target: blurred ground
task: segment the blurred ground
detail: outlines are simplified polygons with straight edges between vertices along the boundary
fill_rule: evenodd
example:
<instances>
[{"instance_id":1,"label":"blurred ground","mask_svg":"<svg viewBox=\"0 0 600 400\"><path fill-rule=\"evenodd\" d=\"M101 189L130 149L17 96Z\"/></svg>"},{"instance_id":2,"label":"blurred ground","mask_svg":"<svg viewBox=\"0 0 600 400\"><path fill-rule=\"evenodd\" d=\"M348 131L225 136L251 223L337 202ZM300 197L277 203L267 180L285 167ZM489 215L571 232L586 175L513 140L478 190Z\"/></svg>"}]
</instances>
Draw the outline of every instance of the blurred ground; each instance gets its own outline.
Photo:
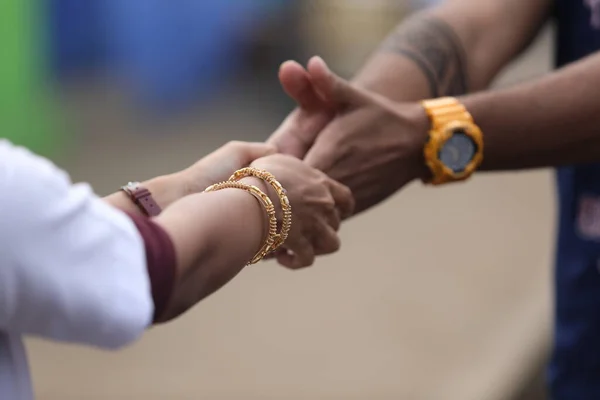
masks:
<instances>
[{"instance_id":1,"label":"blurred ground","mask_svg":"<svg viewBox=\"0 0 600 400\"><path fill-rule=\"evenodd\" d=\"M539 395L523 392L535 380L545 359L549 337L554 191L550 171L531 172L478 176L469 183L436 189L413 185L383 205L350 221L343 228L343 249L337 254L320 260L312 269L291 273L270 263L249 268L233 282L172 325L152 329L140 343L119 353L109 354L87 349L30 341L30 350L37 394L41 400L100 399L124 400L193 399L253 400L264 399L481 400L512 399L520 395L532 400ZM90 180L99 193L107 194L129 180L139 180L184 167L230 139L264 140L290 108L276 88L274 75L269 84L260 81L232 87L211 105L203 105L174 119L135 115L114 88L86 83L67 87L62 95L69 117L69 129L83 133L75 155L66 165L75 180ZM501 80L505 84L542 73L550 67L549 38L546 34L528 55Z\"/></svg>"}]
</instances>

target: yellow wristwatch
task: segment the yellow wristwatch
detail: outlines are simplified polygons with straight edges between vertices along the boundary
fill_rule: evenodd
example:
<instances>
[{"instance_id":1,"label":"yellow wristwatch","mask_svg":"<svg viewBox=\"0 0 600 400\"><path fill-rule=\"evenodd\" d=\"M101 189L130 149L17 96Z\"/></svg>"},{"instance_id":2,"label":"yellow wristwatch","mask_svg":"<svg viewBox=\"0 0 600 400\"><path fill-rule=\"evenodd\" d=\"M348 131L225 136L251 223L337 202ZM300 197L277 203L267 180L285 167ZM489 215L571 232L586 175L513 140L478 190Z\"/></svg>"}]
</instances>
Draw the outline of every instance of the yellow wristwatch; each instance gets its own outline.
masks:
<instances>
[{"instance_id":1,"label":"yellow wristwatch","mask_svg":"<svg viewBox=\"0 0 600 400\"><path fill-rule=\"evenodd\" d=\"M457 99L449 97L423 101L422 105L425 109L431 122L431 127L428 140L424 147L424 155L425 161L432 174L432 178L428 183L436 185L468 179L481 164L483 159L483 135L479 127L475 124L471 115Z\"/></svg>"}]
</instances>

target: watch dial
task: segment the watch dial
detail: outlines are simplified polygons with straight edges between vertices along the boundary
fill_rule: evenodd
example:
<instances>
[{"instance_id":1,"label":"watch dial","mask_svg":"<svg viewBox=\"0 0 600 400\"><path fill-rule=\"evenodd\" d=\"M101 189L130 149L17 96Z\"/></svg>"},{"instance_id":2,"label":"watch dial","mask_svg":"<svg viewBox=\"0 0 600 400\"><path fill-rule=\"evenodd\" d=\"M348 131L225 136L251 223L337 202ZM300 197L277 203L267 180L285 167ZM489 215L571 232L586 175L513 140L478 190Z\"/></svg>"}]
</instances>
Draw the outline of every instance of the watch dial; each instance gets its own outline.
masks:
<instances>
[{"instance_id":1,"label":"watch dial","mask_svg":"<svg viewBox=\"0 0 600 400\"><path fill-rule=\"evenodd\" d=\"M473 140L462 131L456 131L448 141L444 145L439 153L439 158L444 165L449 168L455 173L459 173L464 171L476 154L477 147Z\"/></svg>"}]
</instances>

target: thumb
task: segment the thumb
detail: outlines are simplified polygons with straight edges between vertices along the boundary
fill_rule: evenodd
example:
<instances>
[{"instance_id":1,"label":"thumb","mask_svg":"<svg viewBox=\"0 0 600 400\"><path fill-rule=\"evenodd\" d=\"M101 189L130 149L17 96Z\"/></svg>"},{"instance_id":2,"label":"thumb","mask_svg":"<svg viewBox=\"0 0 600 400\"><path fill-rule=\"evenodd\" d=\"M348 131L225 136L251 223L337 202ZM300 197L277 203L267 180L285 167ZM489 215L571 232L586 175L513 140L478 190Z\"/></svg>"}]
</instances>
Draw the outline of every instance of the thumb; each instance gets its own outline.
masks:
<instances>
[{"instance_id":1,"label":"thumb","mask_svg":"<svg viewBox=\"0 0 600 400\"><path fill-rule=\"evenodd\" d=\"M370 97L368 93L356 87L330 70L326 63L321 57L315 56L310 59L308 65L308 73L315 90L322 99L328 104L341 105L361 106L370 102Z\"/></svg>"},{"instance_id":2,"label":"thumb","mask_svg":"<svg viewBox=\"0 0 600 400\"><path fill-rule=\"evenodd\" d=\"M247 143L241 143L237 145L244 147L239 149L240 150L236 152L239 159L240 164L244 165L248 165L257 159L271 155L277 153L277 148L273 144L258 142L251 142ZM236 151L237 149L232 149Z\"/></svg>"},{"instance_id":3,"label":"thumb","mask_svg":"<svg viewBox=\"0 0 600 400\"><path fill-rule=\"evenodd\" d=\"M300 108L308 110L322 109L325 105L323 101L317 94L314 89L306 69L298 63L294 61L286 61L281 66L279 70L279 80L285 92L289 96L297 103Z\"/></svg>"},{"instance_id":4,"label":"thumb","mask_svg":"<svg viewBox=\"0 0 600 400\"><path fill-rule=\"evenodd\" d=\"M331 133L330 129L331 125L329 125L317 139L304 158L304 162L311 167L326 173L332 168L335 161L334 158L335 151L331 148L329 139L322 134L330 135Z\"/></svg>"}]
</instances>

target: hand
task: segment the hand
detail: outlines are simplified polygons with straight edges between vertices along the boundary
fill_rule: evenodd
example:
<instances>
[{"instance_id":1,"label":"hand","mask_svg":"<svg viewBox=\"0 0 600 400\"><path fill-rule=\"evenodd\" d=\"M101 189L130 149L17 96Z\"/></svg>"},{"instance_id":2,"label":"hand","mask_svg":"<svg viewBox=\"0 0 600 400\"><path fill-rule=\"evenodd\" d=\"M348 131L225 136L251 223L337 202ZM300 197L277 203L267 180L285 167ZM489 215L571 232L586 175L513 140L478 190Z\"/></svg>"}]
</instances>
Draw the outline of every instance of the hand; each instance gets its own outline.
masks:
<instances>
[{"instance_id":1,"label":"hand","mask_svg":"<svg viewBox=\"0 0 600 400\"><path fill-rule=\"evenodd\" d=\"M427 135L428 120L422 107L415 103L399 104L363 89L354 86L331 72L321 58L314 58L309 62L308 71L297 71L297 65L280 72L280 77L287 76L282 84L303 80L311 89L303 89L304 93L310 92L318 99L311 102L316 108L320 101L321 110L313 108L310 114L304 113L304 119L320 117L322 122L326 113L336 110L336 116L318 131L312 126L306 126L300 116L291 116L294 126L283 124L270 141L285 151L291 147L298 151L297 143L311 143L311 147L304 156L305 161L310 165L323 171L336 180L346 185L351 189L356 201L356 212L362 211L377 204L414 179L427 176L427 170L422 158L422 151ZM298 104L308 103L305 99L297 99ZM286 89L292 95L298 92Z\"/></svg>"},{"instance_id":2,"label":"hand","mask_svg":"<svg viewBox=\"0 0 600 400\"><path fill-rule=\"evenodd\" d=\"M248 166L257 159L263 157L276 153L277 151L276 147L271 144L236 141L231 141L203 158L188 168L180 172L180 179L187 188L187 193L190 194L201 192L212 184L227 180L235 171Z\"/></svg>"},{"instance_id":3,"label":"hand","mask_svg":"<svg viewBox=\"0 0 600 400\"><path fill-rule=\"evenodd\" d=\"M287 61L280 66L279 77L280 81L287 94L297 102L298 106L283 122L266 143L276 146L279 152L303 159L321 130L325 128L333 119L341 106L334 103L329 103L316 92L316 88L311 82L309 73L299 64L294 61ZM316 62L314 58L309 61L309 67Z\"/></svg>"},{"instance_id":4,"label":"hand","mask_svg":"<svg viewBox=\"0 0 600 400\"><path fill-rule=\"evenodd\" d=\"M353 199L349 189L328 177L323 173L310 167L294 157L282 155L274 155L253 161L252 166L270 172L285 188L292 207L292 228L282 250L275 255L279 263L286 267L294 269L310 266L314 262L315 256L332 253L339 249L340 243L337 233L342 219L352 214L353 208ZM274 195L269 194L276 205L278 201Z\"/></svg>"},{"instance_id":5,"label":"hand","mask_svg":"<svg viewBox=\"0 0 600 400\"><path fill-rule=\"evenodd\" d=\"M164 209L182 198L192 194L199 193L212 184L228 179L232 173L239 169L247 166L256 159L276 152L275 146L263 143L249 143L237 141L232 141L206 156L191 166L179 172L154 178L143 183L143 186L149 189L158 205ZM120 209L131 212L141 212L139 208L121 191L103 198L110 204Z\"/></svg>"}]
</instances>

